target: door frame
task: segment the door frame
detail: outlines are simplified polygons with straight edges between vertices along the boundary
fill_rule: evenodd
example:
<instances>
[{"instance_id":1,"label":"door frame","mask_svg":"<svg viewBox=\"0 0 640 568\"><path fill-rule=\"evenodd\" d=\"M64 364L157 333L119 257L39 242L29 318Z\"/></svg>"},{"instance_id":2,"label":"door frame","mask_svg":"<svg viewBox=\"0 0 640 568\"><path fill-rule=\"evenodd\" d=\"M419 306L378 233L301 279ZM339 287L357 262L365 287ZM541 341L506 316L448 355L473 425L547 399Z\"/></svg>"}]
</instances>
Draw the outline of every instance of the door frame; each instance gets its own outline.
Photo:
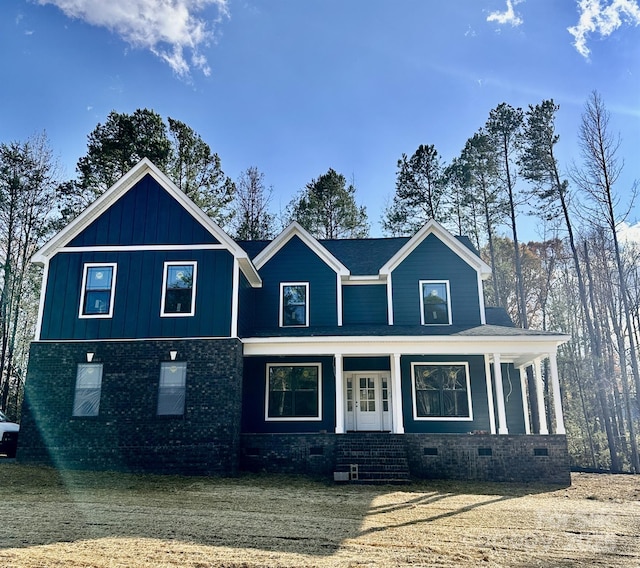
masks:
<instances>
[{"instance_id":1,"label":"door frame","mask_svg":"<svg viewBox=\"0 0 640 568\"><path fill-rule=\"evenodd\" d=\"M389 371L349 371L344 374L343 392L345 417L345 431L393 431L392 395L391 377ZM368 427L364 428L358 425L358 417L357 402L359 404L359 387L356 383L361 377L374 378L375 382L375 404L378 417L377 423L374 428ZM348 388L351 383L351 389Z\"/></svg>"}]
</instances>

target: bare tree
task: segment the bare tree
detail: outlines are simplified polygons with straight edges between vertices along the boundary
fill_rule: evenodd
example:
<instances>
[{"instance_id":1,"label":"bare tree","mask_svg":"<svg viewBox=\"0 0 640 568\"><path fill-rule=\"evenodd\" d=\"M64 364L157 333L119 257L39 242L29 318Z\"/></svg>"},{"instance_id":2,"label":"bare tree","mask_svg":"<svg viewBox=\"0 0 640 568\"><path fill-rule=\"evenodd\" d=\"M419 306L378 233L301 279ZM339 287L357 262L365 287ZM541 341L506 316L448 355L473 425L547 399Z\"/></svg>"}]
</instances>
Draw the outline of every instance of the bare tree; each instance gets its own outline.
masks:
<instances>
[{"instance_id":1,"label":"bare tree","mask_svg":"<svg viewBox=\"0 0 640 568\"><path fill-rule=\"evenodd\" d=\"M272 239L275 232L274 222L276 217L268 211L273 189L264 185L264 174L255 167L250 167L241 173L236 183L236 193L235 238L242 240L249 240Z\"/></svg>"}]
</instances>

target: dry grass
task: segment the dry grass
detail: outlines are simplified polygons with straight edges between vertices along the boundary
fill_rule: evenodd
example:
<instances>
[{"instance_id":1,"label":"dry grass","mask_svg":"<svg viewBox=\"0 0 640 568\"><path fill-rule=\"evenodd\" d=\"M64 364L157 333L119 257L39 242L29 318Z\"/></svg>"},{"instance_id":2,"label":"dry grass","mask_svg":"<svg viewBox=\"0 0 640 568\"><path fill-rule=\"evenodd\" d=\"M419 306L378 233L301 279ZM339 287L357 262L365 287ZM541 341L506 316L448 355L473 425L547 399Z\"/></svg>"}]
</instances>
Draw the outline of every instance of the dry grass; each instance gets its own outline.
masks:
<instances>
[{"instance_id":1,"label":"dry grass","mask_svg":"<svg viewBox=\"0 0 640 568\"><path fill-rule=\"evenodd\" d=\"M640 566L640 477L575 474L571 488L494 484L422 482L403 487L342 486L291 477L247 476L231 479L142 476L109 473L65 472L0 462L3 521L0 525L0 565L4 567L180 568L327 567L403 566L614 567Z\"/></svg>"}]
</instances>

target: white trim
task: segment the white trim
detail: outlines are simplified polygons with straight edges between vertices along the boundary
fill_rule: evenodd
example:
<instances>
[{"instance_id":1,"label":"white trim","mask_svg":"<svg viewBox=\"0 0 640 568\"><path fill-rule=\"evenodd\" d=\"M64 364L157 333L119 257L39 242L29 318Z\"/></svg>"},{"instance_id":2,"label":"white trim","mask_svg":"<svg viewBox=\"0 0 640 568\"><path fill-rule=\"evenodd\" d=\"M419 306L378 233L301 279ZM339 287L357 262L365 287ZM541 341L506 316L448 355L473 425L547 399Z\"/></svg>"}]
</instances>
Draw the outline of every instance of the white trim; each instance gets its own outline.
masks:
<instances>
[{"instance_id":1,"label":"white trim","mask_svg":"<svg viewBox=\"0 0 640 568\"><path fill-rule=\"evenodd\" d=\"M49 266L49 262L47 261L43 263L43 271L42 275L38 310L35 334L34 336L36 341L41 340L42 327L44 312L44 306L47 289Z\"/></svg>"},{"instance_id":2,"label":"white trim","mask_svg":"<svg viewBox=\"0 0 640 568\"><path fill-rule=\"evenodd\" d=\"M561 392L557 367L557 357L555 352L551 352L548 354L550 369L553 398L553 404L556 426L556 434L566 434L564 422L561 398Z\"/></svg>"},{"instance_id":3,"label":"white trim","mask_svg":"<svg viewBox=\"0 0 640 568\"><path fill-rule=\"evenodd\" d=\"M309 282L280 282L279 318L279 327L283 328L302 327L309 327L310 324L309 319L309 313L310 297L309 299L310 289ZM305 325L284 325L284 286L305 286Z\"/></svg>"},{"instance_id":4,"label":"white trim","mask_svg":"<svg viewBox=\"0 0 640 568\"><path fill-rule=\"evenodd\" d=\"M346 277L342 277L342 286L368 285L385 285L387 278L380 275L353 275Z\"/></svg>"},{"instance_id":5,"label":"white trim","mask_svg":"<svg viewBox=\"0 0 640 568\"><path fill-rule=\"evenodd\" d=\"M57 252L71 253L86 252L119 252L166 251L179 251L202 250L225 250L229 252L225 246L220 244L188 244L186 245L125 245L103 246L61 247Z\"/></svg>"},{"instance_id":6,"label":"white trim","mask_svg":"<svg viewBox=\"0 0 640 568\"><path fill-rule=\"evenodd\" d=\"M539 424L538 422L539 434L544 435L548 435L549 431L547 423L546 411L544 397L544 388L542 376L541 358L537 358L534 362L533 367L535 376L536 394L536 399L538 410Z\"/></svg>"},{"instance_id":7,"label":"white trim","mask_svg":"<svg viewBox=\"0 0 640 568\"><path fill-rule=\"evenodd\" d=\"M402 393L401 370L401 355L398 353L392 353L391 377L392 389L391 389L393 412L392 416L393 420L393 433L398 434L405 434L404 425L403 412Z\"/></svg>"},{"instance_id":8,"label":"white trim","mask_svg":"<svg viewBox=\"0 0 640 568\"><path fill-rule=\"evenodd\" d=\"M521 388L522 402L523 414L525 429L525 434L531 434L531 427L529 413L529 403L527 395L527 385L526 370L524 367L520 367L519 371L520 375Z\"/></svg>"},{"instance_id":9,"label":"white trim","mask_svg":"<svg viewBox=\"0 0 640 568\"><path fill-rule=\"evenodd\" d=\"M446 335L404 336L316 336L297 337L287 336L242 338L244 355L325 355L329 353L339 353L352 356L397 352L408 355L483 355L500 351L503 362L520 363L524 360L531 361L538 357L546 356L559 345L568 341L571 337L562 335L530 336L494 336L490 337Z\"/></svg>"},{"instance_id":10,"label":"white trim","mask_svg":"<svg viewBox=\"0 0 640 568\"><path fill-rule=\"evenodd\" d=\"M234 257L233 265L232 286L231 324L230 335L232 337L238 337L239 300L240 269L238 259Z\"/></svg>"},{"instance_id":11,"label":"white trim","mask_svg":"<svg viewBox=\"0 0 640 568\"><path fill-rule=\"evenodd\" d=\"M419 280L420 307L421 325L452 325L451 298L449 280ZM423 288L425 284L445 284L446 296L448 322L446 324L436 323L426 323L424 317L425 313L424 306L424 290Z\"/></svg>"},{"instance_id":12,"label":"white trim","mask_svg":"<svg viewBox=\"0 0 640 568\"><path fill-rule=\"evenodd\" d=\"M116 279L117 267L117 263L109 263L89 262L83 264L83 272L80 297L80 303L78 313L78 317L81 319L108 319L113 317ZM107 313L93 314L88 314L84 313L84 306L86 294L86 285L87 275L90 268L98 268L101 267L108 267L112 268L112 272L110 285L109 304L109 309ZM44 296L45 291L41 292Z\"/></svg>"},{"instance_id":13,"label":"white trim","mask_svg":"<svg viewBox=\"0 0 640 568\"><path fill-rule=\"evenodd\" d=\"M485 325L486 323L486 311L484 294L483 283L480 273L478 271L477 278L478 294L479 300L480 320L480 324Z\"/></svg>"},{"instance_id":14,"label":"white trim","mask_svg":"<svg viewBox=\"0 0 640 568\"><path fill-rule=\"evenodd\" d=\"M501 364L501 354L497 352L493 354L493 363L496 398L498 410L498 435L508 435L508 429L506 417L506 413Z\"/></svg>"},{"instance_id":15,"label":"white trim","mask_svg":"<svg viewBox=\"0 0 640 568\"><path fill-rule=\"evenodd\" d=\"M335 372L335 397L336 419L335 434L344 434L346 430L345 425L345 388L343 364L343 358L342 354L337 354L334 356Z\"/></svg>"},{"instance_id":16,"label":"white trim","mask_svg":"<svg viewBox=\"0 0 640 568\"><path fill-rule=\"evenodd\" d=\"M392 276L393 275L389 274L387 280L388 280L387 285L387 312L388 322L387 322L390 326L394 325L393 300L393 293Z\"/></svg>"},{"instance_id":17,"label":"white trim","mask_svg":"<svg viewBox=\"0 0 640 568\"><path fill-rule=\"evenodd\" d=\"M342 327L343 323L343 300L342 296L341 275L337 274L336 290L337 302L337 325Z\"/></svg>"},{"instance_id":18,"label":"white trim","mask_svg":"<svg viewBox=\"0 0 640 568\"><path fill-rule=\"evenodd\" d=\"M467 361L453 361L449 362L433 361L417 361L411 363L411 371L412 403L413 419L417 421L429 421L466 422L473 421L473 412L470 380L469 365ZM462 417L440 416L418 416L417 409L417 403L415 377L414 371L415 367L421 365L446 366L455 366L453 365L463 366L465 369L467 392L467 399L469 415Z\"/></svg>"},{"instance_id":19,"label":"white trim","mask_svg":"<svg viewBox=\"0 0 640 568\"><path fill-rule=\"evenodd\" d=\"M485 377L487 393L488 409L489 415L490 433L496 435L496 429L495 408L493 394L492 379L491 366L488 353L484 355L485 369Z\"/></svg>"},{"instance_id":20,"label":"white trim","mask_svg":"<svg viewBox=\"0 0 640 568\"><path fill-rule=\"evenodd\" d=\"M163 276L161 302L160 316L161 318L172 317L190 317L195 315L196 292L197 276L197 261L165 261L163 267ZM174 313L167 313L165 304L167 288L168 268L172 266L193 266L191 297L191 308L190 312Z\"/></svg>"},{"instance_id":21,"label":"white trim","mask_svg":"<svg viewBox=\"0 0 640 568\"><path fill-rule=\"evenodd\" d=\"M282 363L266 363L265 391L265 422L297 422L318 421L322 421L322 363L306 362L299 363L295 362L286 362ZM273 367L316 367L318 370L318 386L317 390L318 396L318 416L312 417L270 417L269 414L269 370Z\"/></svg>"}]
</instances>

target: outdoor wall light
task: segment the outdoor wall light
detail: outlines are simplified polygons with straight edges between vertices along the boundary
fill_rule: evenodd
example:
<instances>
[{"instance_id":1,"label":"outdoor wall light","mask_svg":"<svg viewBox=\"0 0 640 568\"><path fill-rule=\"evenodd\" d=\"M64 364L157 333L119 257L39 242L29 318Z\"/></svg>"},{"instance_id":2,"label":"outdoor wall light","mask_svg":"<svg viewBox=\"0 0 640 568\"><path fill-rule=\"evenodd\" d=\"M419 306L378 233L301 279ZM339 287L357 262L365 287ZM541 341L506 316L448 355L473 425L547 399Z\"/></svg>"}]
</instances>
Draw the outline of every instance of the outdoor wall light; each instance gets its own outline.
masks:
<instances>
[{"instance_id":1,"label":"outdoor wall light","mask_svg":"<svg viewBox=\"0 0 640 568\"><path fill-rule=\"evenodd\" d=\"M170 357L171 361L175 361L177 356L177 351L175 350L170 350Z\"/></svg>"},{"instance_id":2,"label":"outdoor wall light","mask_svg":"<svg viewBox=\"0 0 640 568\"><path fill-rule=\"evenodd\" d=\"M91 363L93 359L95 354L92 352L87 352L86 355L86 359L88 363Z\"/></svg>"}]
</instances>

